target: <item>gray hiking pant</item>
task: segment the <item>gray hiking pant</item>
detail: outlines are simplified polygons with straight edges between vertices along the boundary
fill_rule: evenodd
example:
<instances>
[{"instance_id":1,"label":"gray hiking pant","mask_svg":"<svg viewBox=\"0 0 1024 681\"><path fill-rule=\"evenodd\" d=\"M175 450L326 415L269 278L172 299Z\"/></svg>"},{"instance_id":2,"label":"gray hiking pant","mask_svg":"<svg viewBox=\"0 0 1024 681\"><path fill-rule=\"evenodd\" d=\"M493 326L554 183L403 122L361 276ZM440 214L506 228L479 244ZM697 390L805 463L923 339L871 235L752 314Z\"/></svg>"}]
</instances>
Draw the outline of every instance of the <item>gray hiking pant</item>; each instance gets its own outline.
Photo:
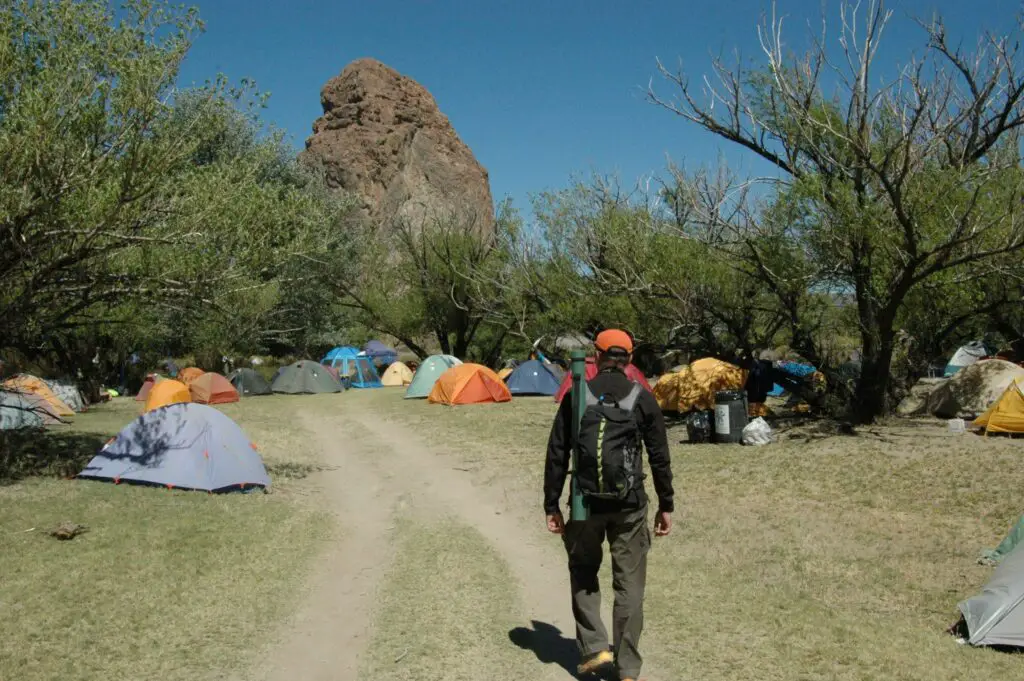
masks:
<instances>
[{"instance_id":1,"label":"gray hiking pant","mask_svg":"<svg viewBox=\"0 0 1024 681\"><path fill-rule=\"evenodd\" d=\"M622 512L591 514L588 520L568 522L563 538L568 553L573 610L576 622L577 642L581 656L586 657L608 649L608 634L601 617L601 598L598 572L602 561L604 540L608 539L612 564L614 597L613 616L613 648L620 677L637 679L641 670L642 660L638 648L643 626L643 606L646 578L647 556L651 544L650 531L647 525L647 505L641 508Z\"/></svg>"}]
</instances>

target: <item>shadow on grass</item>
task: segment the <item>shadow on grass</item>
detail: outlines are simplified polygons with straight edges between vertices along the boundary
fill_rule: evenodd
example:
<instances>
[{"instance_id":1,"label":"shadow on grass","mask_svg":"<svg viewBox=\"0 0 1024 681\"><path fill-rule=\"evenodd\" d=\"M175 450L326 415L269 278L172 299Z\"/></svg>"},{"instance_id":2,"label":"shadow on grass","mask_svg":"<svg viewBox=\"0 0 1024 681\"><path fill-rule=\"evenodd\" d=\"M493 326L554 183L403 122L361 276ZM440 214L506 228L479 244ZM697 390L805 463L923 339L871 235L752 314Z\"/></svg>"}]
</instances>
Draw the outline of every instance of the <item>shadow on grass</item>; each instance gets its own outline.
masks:
<instances>
[{"instance_id":1,"label":"shadow on grass","mask_svg":"<svg viewBox=\"0 0 1024 681\"><path fill-rule=\"evenodd\" d=\"M26 429L20 430L0 431L0 485L7 485L32 476L54 476L68 478L77 475L106 442L108 437L95 433L71 432L58 432L47 430Z\"/></svg>"},{"instance_id":2,"label":"shadow on grass","mask_svg":"<svg viewBox=\"0 0 1024 681\"><path fill-rule=\"evenodd\" d=\"M576 678L576 668L579 661L578 649L574 639L565 638L557 627L547 623L533 620L532 624L533 628L519 627L510 630L508 634L510 641L520 648L532 651L540 662L544 664L559 664L571 677Z\"/></svg>"},{"instance_id":3,"label":"shadow on grass","mask_svg":"<svg viewBox=\"0 0 1024 681\"><path fill-rule=\"evenodd\" d=\"M314 473L321 472L333 468L327 466L312 464L293 462L265 461L264 463L267 473L273 478L281 478L297 480L302 479Z\"/></svg>"}]
</instances>

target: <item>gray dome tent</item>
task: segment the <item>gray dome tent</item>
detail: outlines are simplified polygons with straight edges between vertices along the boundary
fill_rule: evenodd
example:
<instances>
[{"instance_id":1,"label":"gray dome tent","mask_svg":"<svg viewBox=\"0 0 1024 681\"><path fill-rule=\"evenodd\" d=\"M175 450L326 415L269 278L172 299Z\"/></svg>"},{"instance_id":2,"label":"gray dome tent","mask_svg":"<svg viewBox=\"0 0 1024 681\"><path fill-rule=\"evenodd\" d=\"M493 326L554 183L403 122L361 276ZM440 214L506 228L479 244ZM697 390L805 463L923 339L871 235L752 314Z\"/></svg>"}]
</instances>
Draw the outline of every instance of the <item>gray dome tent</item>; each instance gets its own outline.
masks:
<instances>
[{"instance_id":1,"label":"gray dome tent","mask_svg":"<svg viewBox=\"0 0 1024 681\"><path fill-rule=\"evenodd\" d=\"M1024 647L1024 545L1018 545L999 565L981 593L960 603L959 607L968 631L967 641L972 645L983 646L1001 645L1005 646Z\"/></svg>"},{"instance_id":2,"label":"gray dome tent","mask_svg":"<svg viewBox=\"0 0 1024 681\"><path fill-rule=\"evenodd\" d=\"M271 385L257 372L250 368L238 368L226 377L236 389L240 396L266 395L272 393Z\"/></svg>"},{"instance_id":3,"label":"gray dome tent","mask_svg":"<svg viewBox=\"0 0 1024 681\"><path fill-rule=\"evenodd\" d=\"M179 403L155 409L141 416L127 426L93 458L78 476L82 478L123 482L130 482L212 492L269 486L270 480L255 446L241 428L230 418L215 408L195 403Z\"/></svg>"},{"instance_id":4,"label":"gray dome tent","mask_svg":"<svg viewBox=\"0 0 1024 681\"><path fill-rule=\"evenodd\" d=\"M301 360L278 370L271 384L273 393L302 394L336 393L344 391L344 387L324 366L317 362L306 360Z\"/></svg>"}]
</instances>

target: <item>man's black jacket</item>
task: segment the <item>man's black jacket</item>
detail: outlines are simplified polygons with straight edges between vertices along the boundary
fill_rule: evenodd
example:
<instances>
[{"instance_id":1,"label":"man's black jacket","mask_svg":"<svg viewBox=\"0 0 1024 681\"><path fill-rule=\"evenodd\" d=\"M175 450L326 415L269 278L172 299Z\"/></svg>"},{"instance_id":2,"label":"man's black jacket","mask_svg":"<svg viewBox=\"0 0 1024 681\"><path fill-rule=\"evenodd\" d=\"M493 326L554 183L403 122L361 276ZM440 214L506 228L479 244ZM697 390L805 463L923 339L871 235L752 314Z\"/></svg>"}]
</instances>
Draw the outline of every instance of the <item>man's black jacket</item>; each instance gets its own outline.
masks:
<instances>
[{"instance_id":1,"label":"man's black jacket","mask_svg":"<svg viewBox=\"0 0 1024 681\"><path fill-rule=\"evenodd\" d=\"M663 415L653 395L645 389L637 401L635 409L636 417L647 452L660 511L672 512L674 508L672 478L669 449ZM560 500L570 465L572 449L572 400L569 392L562 401L549 436L544 481L544 509L547 514L558 513ZM609 395L617 400L626 399L634 384L622 371L613 368L604 370L587 383L595 396ZM593 499L589 501L590 510L596 514L638 508L648 502L645 490L641 486L622 501L614 501Z\"/></svg>"}]
</instances>

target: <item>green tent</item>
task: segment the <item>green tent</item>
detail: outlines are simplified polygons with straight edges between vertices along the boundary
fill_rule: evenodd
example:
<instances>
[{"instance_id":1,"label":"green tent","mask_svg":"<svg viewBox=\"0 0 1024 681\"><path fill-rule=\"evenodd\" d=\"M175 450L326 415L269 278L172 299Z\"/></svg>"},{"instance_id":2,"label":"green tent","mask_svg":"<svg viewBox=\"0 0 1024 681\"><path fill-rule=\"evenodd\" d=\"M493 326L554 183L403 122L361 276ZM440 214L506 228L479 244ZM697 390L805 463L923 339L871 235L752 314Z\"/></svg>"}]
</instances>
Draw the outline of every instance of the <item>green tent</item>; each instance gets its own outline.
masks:
<instances>
[{"instance_id":1,"label":"green tent","mask_svg":"<svg viewBox=\"0 0 1024 681\"><path fill-rule=\"evenodd\" d=\"M251 368L239 368L227 376L228 379L237 390L241 396L260 395L272 394L271 385L259 374Z\"/></svg>"},{"instance_id":2,"label":"green tent","mask_svg":"<svg viewBox=\"0 0 1024 681\"><path fill-rule=\"evenodd\" d=\"M301 360L278 370L271 384L273 393L301 394L337 393L342 392L344 388L339 381L335 379L325 367L317 362L306 360Z\"/></svg>"},{"instance_id":3,"label":"green tent","mask_svg":"<svg viewBox=\"0 0 1024 681\"><path fill-rule=\"evenodd\" d=\"M1007 555L1014 550L1024 537L1024 516L1021 516L1013 527L997 548L984 551L979 561L983 564L993 565L998 563Z\"/></svg>"},{"instance_id":4,"label":"green tent","mask_svg":"<svg viewBox=\"0 0 1024 681\"><path fill-rule=\"evenodd\" d=\"M405 398L427 398L439 377L451 367L462 364L461 360L449 355L432 355L425 360L417 370L405 394Z\"/></svg>"}]
</instances>

